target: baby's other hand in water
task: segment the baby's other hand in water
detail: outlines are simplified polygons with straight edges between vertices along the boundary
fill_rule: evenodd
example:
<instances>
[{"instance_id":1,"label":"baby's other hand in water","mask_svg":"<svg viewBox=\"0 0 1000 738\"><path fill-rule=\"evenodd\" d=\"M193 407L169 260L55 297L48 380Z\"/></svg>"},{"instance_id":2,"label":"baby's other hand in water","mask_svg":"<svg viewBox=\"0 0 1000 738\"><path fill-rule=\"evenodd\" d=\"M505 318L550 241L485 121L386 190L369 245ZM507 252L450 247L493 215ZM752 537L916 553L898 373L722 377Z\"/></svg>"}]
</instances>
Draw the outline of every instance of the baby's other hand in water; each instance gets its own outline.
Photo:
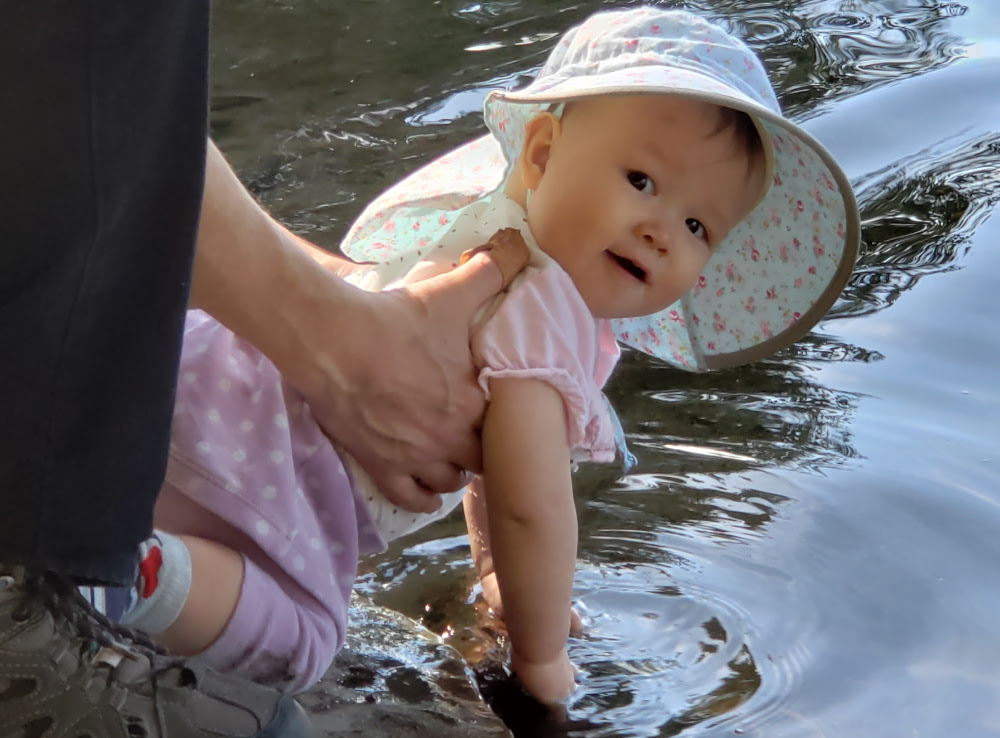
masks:
<instances>
[{"instance_id":1,"label":"baby's other hand in water","mask_svg":"<svg viewBox=\"0 0 1000 738\"><path fill-rule=\"evenodd\" d=\"M503 610L502 599L496 575L492 571L481 578L481 583L483 598L496 617L503 618ZM584 620L576 608L570 608L570 635L578 636L583 634L585 630Z\"/></svg>"},{"instance_id":2,"label":"baby's other hand in water","mask_svg":"<svg viewBox=\"0 0 1000 738\"><path fill-rule=\"evenodd\" d=\"M481 583L483 598L486 603L496 616L502 618L503 614L502 600L496 575L495 573L489 573L481 578Z\"/></svg>"},{"instance_id":3,"label":"baby's other hand in water","mask_svg":"<svg viewBox=\"0 0 1000 738\"><path fill-rule=\"evenodd\" d=\"M571 662L565 649L552 661L545 663L534 663L523 660L514 648L511 659L511 666L525 690L541 703L553 707L559 707L574 690L576 683L576 669Z\"/></svg>"}]
</instances>

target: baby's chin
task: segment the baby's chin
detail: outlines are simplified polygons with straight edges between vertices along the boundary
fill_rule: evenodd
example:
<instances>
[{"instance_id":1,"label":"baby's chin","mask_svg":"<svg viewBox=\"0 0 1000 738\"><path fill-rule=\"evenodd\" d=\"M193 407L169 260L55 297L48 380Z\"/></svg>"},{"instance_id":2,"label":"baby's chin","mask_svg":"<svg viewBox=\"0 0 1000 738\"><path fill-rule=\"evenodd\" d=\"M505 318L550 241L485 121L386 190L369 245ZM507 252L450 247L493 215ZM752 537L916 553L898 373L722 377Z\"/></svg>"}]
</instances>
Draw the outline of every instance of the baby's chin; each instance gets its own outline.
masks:
<instances>
[{"instance_id":1,"label":"baby's chin","mask_svg":"<svg viewBox=\"0 0 1000 738\"><path fill-rule=\"evenodd\" d=\"M644 312L634 312L628 315L620 316L622 318L640 318L649 317L660 313L677 303L686 293L673 297L667 301L658 302L651 306L647 305L642 308Z\"/></svg>"},{"instance_id":2,"label":"baby's chin","mask_svg":"<svg viewBox=\"0 0 1000 738\"><path fill-rule=\"evenodd\" d=\"M595 318L608 320L621 319L627 319L648 317L661 312L677 301L675 300L660 306L637 308L630 308L622 306L617 308L610 306L595 310L591 307L591 312Z\"/></svg>"},{"instance_id":3,"label":"baby's chin","mask_svg":"<svg viewBox=\"0 0 1000 738\"><path fill-rule=\"evenodd\" d=\"M610 299L605 295L589 295L581 289L581 295L594 318L607 320L639 318L651 316L661 312L680 300L687 293L673 294L676 290L662 296L656 295L650 295L648 288L645 295L635 294L629 296L619 295L619 299Z\"/></svg>"}]
</instances>

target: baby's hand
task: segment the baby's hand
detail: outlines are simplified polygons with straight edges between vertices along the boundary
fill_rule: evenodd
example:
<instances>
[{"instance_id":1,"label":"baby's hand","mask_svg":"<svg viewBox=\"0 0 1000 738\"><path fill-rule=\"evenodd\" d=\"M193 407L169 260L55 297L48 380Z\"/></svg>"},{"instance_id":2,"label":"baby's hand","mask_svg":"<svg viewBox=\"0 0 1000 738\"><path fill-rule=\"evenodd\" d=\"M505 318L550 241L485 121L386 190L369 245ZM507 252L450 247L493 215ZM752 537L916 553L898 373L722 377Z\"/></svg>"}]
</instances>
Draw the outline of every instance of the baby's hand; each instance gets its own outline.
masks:
<instances>
[{"instance_id":1,"label":"baby's hand","mask_svg":"<svg viewBox=\"0 0 1000 738\"><path fill-rule=\"evenodd\" d=\"M543 704L552 706L560 704L572 693L576 683L576 670L569 658L565 648L552 662L542 663L533 663L522 660L515 648L512 652L511 665L526 691Z\"/></svg>"},{"instance_id":2,"label":"baby's hand","mask_svg":"<svg viewBox=\"0 0 1000 738\"><path fill-rule=\"evenodd\" d=\"M491 572L480 578L484 601L498 618L503 618L503 609L502 600L496 574ZM585 629L583 619L575 608L570 609L570 633L575 636L582 635Z\"/></svg>"}]
</instances>

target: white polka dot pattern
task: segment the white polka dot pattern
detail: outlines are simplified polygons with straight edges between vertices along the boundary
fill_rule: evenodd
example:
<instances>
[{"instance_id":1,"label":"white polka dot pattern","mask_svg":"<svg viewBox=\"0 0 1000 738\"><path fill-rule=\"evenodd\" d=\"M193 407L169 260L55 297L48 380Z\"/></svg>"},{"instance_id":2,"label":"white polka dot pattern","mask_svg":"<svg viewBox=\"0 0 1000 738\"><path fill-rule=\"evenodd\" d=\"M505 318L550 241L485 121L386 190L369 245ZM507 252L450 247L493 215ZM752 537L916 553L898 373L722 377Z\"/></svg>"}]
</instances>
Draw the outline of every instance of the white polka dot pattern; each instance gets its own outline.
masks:
<instances>
[{"instance_id":1,"label":"white polka dot pattern","mask_svg":"<svg viewBox=\"0 0 1000 738\"><path fill-rule=\"evenodd\" d=\"M300 397L284 384L276 369L256 349L204 314L194 310L187 315L180 376L196 376L198 381L179 383L177 405L188 410L176 413L166 477L167 484L250 538L268 557L321 604L334 620L344 621L359 554L376 551L385 545L376 535L363 535L360 530L371 525L370 515L357 498L338 456L313 419Z\"/></svg>"}]
</instances>

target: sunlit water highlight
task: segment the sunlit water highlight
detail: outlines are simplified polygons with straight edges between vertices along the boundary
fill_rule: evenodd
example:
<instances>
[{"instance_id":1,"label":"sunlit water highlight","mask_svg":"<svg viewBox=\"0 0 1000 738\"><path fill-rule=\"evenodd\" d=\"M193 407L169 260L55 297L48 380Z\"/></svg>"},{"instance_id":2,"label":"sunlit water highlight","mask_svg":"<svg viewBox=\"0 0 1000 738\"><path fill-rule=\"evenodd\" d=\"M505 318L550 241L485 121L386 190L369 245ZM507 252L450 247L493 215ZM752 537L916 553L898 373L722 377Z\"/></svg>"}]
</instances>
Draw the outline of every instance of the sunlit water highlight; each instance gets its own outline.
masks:
<instances>
[{"instance_id":1,"label":"sunlit water highlight","mask_svg":"<svg viewBox=\"0 0 1000 738\"><path fill-rule=\"evenodd\" d=\"M783 107L841 158L856 188L864 222L862 254L850 285L829 319L791 350L758 365L703 376L681 374L637 353L627 353L609 389L640 463L628 477L609 467L584 467L577 477L581 540L576 592L589 632L570 648L583 676L563 732L591 736L983 736L1000 734L1000 431L1000 330L996 327L1000 226L993 215L1000 193L1000 7L986 0L960 4L922 0L682 3L721 20L759 51L778 88ZM291 226L331 248L366 202L402 175L482 130L478 112L486 90L525 83L538 68L559 32L599 8L630 3L532 1L418 3L221 0L216 4L213 123L217 138L263 201ZM420 619L474 660L496 646L495 630L473 606L471 565L461 521L453 518L367 564L359 585L381 603Z\"/></svg>"}]
</instances>

